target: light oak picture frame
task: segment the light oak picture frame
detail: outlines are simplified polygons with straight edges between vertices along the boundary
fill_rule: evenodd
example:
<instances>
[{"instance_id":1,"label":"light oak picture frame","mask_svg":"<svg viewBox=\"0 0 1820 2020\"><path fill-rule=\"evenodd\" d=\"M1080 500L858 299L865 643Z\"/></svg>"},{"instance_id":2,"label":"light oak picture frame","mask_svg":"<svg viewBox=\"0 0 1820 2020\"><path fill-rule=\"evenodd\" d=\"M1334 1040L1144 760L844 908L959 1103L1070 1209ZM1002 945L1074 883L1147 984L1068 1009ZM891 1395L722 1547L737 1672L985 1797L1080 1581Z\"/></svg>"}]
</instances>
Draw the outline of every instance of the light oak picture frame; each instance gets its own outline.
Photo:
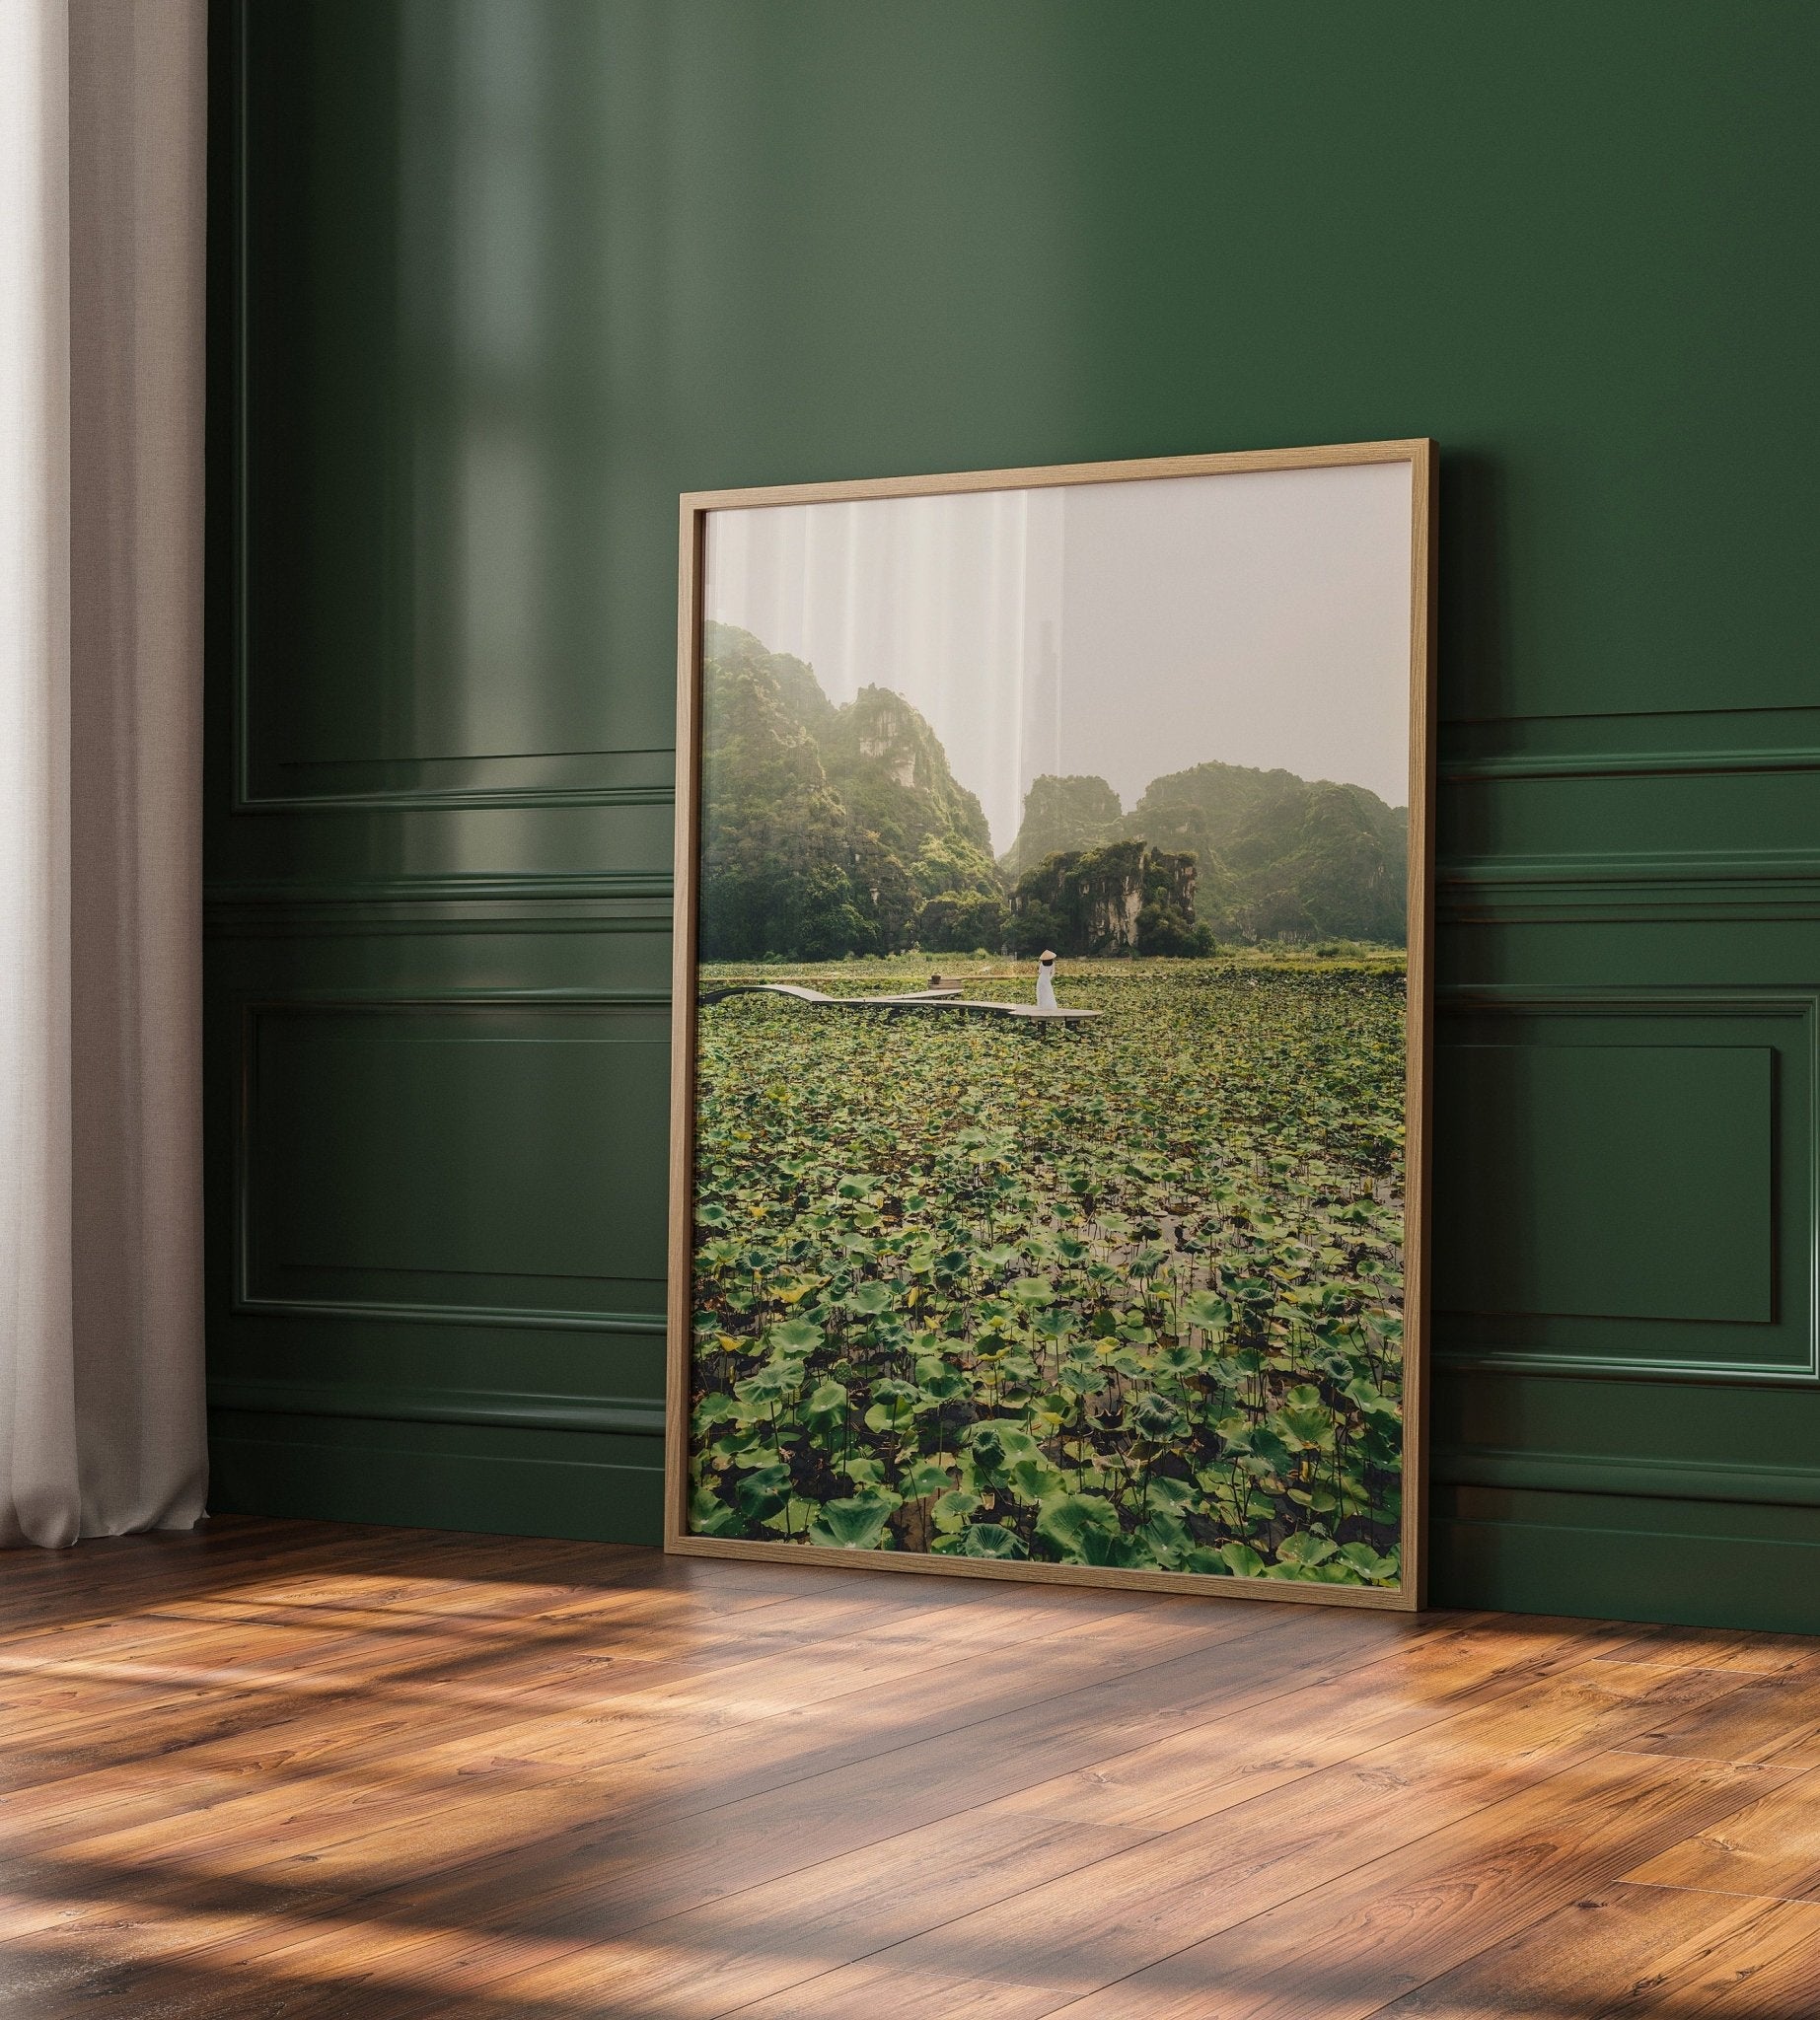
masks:
<instances>
[{"instance_id":1,"label":"light oak picture frame","mask_svg":"<svg viewBox=\"0 0 1820 2020\"><path fill-rule=\"evenodd\" d=\"M676 1553L1414 1611L1426 1604L1426 1508L1434 781L1434 621L1437 456L1430 439L1418 439L694 492L680 498L676 852L664 1548ZM709 527L715 515L884 500L928 499L1276 472L1330 470L1382 464L1407 466L1409 480L1408 563L1408 714L1407 994L1403 1036L1402 1300L1400 1565L1395 1583L1332 1583L1309 1577L942 1553L931 1548L883 1548L697 1533L691 1526L696 1223L698 956L701 904L704 597Z\"/></svg>"}]
</instances>

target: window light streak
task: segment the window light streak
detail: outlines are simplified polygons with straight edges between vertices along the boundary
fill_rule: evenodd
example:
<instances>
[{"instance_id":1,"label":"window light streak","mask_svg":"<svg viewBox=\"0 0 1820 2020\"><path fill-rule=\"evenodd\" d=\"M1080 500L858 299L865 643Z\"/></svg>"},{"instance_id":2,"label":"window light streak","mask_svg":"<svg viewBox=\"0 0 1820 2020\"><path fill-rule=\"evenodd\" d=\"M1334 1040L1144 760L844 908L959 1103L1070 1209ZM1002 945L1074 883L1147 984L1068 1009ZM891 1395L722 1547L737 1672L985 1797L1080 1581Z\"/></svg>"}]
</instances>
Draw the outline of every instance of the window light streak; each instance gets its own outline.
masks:
<instances>
[{"instance_id":1,"label":"window light streak","mask_svg":"<svg viewBox=\"0 0 1820 2020\"><path fill-rule=\"evenodd\" d=\"M1023 1932L1062 1926L1057 1879L1097 1869L1070 1900L1115 1947L1150 1911L1157 1859L1122 1866L1123 1849L1035 1878L1045 1834L1088 1827L1064 1808L1078 1791L1104 1792L1122 1842L1184 1831L1166 1870L1182 1904L1280 1870L1289 1840L1319 1858L1336 1840L1335 1795L1365 1790L1362 1819L1400 1858L1413 1801L1448 1822L1557 1779L1585 1814L1608 1788L1613 1714L1682 1692L1679 1670L1606 1658L1573 1677L1498 1667L1557 1648L1558 1635L1475 1625L1451 1655L1437 1635L1365 1659L1304 1659L1293 1687L1259 1673L1277 1727L1261 1732L1245 1697L1214 1688L1223 1661L1206 1613L1146 1608L1149 1661L1114 1664L1129 1619L1047 1597L1023 1619L1002 1594L928 1613L787 1598L777 1621L717 1632L711 1591L687 1601L710 1615L700 1633L655 1628L656 1598L639 1594L618 1620L580 1611L571 1631L489 1613L482 1585L415 1631L408 1663L328 1607L299 1622L270 1620L271 1593L220 1605L202 1627L232 1645L244 1627L254 1669L182 1659L203 1629L155 1608L124 1623L137 1645L109 1656L107 1635L25 1639L0 1666L18 1695L115 1686L135 1668L226 1694L227 1735L93 1773L102 1800L85 1816L85 1773L28 1788L0 1928L19 1970L74 1970L162 2011L186 1989L211 2002L304 1986L357 2009L361 1987L507 2015L634 2010L654 2020L718 2011L711 1988L732 1978L766 2015L827 2010L810 1986L827 1973L837 2000L863 1981L894 2014L946 1981L970 1988L1042 1975ZM989 1780L1020 1746L1048 1749L1070 1725L1077 1691L1096 1758L987 1800L939 1749L960 1730L989 1729L967 1753ZM976 1698L977 1653L1008 1638L1042 1671L1042 1734L1023 1733L1031 1709L987 1673ZM719 1850L753 1820L766 1820L777 1868L726 1894ZM946 1884L995 1897L898 1937L894 1905L911 1895L933 1916L942 1873L959 1860ZM76 1720L54 1705L48 1737L78 1759L111 1725L157 1732L138 1711ZM1259 1647L1307 1629L1284 1611L1225 1638ZM1156 1984L1246 1992L1245 1968L1193 1982L1145 1961ZM1249 1805L1281 1780L1306 1782L1281 1825ZM250 1691L245 1678L276 1668L275 1643L319 1671ZM951 1809L905 1827L932 1764ZM750 1722L808 1713L772 1759ZM1343 2010L1313 1971L1297 2020ZM1319 1704L1337 1715L1312 1721L1343 1765L1295 1728ZM436 1734L425 1709L473 1719L466 1733ZM557 1702L543 1701L542 1680L567 1664ZM1124 1698L1111 1724L1100 1698L1110 1681ZM1426 1881L1386 1899L1420 1905ZM1482 1671L1507 1686L1477 1699ZM740 1738L762 1742L729 1771ZM1090 2005L1118 2020L1116 1991Z\"/></svg>"},{"instance_id":2,"label":"window light streak","mask_svg":"<svg viewBox=\"0 0 1820 2020\"><path fill-rule=\"evenodd\" d=\"M261 1912L255 1931L248 1931L248 1912L191 1909L128 1896L108 1903L109 1913L129 1906L134 1919L126 1931L78 1919L99 1910L79 1897L62 1897L53 1905L66 1918L7 1939L54 1954L78 1956L119 1968L179 1961L185 1972L232 1966L264 1980L320 1985L344 1979L353 1986L377 1983L402 1990L459 1994L493 1979L554 1963L573 1954L584 1939L499 1933L471 1925L402 1929L351 1911L310 1915ZM349 1953L341 1970L322 1953L343 1944Z\"/></svg>"}]
</instances>

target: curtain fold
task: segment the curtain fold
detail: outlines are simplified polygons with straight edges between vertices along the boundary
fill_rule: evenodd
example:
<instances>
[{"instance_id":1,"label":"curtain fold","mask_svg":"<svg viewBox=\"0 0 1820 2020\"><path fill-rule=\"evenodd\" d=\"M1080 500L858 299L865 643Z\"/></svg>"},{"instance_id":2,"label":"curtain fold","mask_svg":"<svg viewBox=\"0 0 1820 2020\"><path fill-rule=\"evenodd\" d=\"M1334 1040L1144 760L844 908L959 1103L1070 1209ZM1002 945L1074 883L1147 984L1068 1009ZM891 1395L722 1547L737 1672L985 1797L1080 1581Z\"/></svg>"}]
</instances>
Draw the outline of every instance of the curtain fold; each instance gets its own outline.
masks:
<instances>
[{"instance_id":1,"label":"curtain fold","mask_svg":"<svg viewBox=\"0 0 1820 2020\"><path fill-rule=\"evenodd\" d=\"M200 1217L200 765L205 0L9 0L0 10L0 1543L70 1544L80 1536L190 1525L201 1515L205 1490Z\"/></svg>"}]
</instances>

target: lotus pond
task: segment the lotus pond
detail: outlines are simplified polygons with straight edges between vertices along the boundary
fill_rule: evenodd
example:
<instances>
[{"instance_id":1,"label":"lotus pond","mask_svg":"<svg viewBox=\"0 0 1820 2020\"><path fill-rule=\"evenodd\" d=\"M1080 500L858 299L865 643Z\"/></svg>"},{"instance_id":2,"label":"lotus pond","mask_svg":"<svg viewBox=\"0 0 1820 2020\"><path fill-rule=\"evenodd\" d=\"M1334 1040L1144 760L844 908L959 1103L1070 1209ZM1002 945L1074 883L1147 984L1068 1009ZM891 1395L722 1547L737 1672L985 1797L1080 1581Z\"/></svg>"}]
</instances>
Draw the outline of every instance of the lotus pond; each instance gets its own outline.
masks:
<instances>
[{"instance_id":1,"label":"lotus pond","mask_svg":"<svg viewBox=\"0 0 1820 2020\"><path fill-rule=\"evenodd\" d=\"M699 1012L691 1528L716 1537L1380 1586L1399 1581L1405 986L1403 955L1354 951L1334 959L1297 955L1063 964L1060 1000L1106 1014L1072 1030L941 1014L818 1009L769 995L735 995ZM925 986L931 961L910 957L810 971L713 965L701 980L793 979L844 994ZM1034 972L948 962L976 994L1030 1001Z\"/></svg>"}]
</instances>

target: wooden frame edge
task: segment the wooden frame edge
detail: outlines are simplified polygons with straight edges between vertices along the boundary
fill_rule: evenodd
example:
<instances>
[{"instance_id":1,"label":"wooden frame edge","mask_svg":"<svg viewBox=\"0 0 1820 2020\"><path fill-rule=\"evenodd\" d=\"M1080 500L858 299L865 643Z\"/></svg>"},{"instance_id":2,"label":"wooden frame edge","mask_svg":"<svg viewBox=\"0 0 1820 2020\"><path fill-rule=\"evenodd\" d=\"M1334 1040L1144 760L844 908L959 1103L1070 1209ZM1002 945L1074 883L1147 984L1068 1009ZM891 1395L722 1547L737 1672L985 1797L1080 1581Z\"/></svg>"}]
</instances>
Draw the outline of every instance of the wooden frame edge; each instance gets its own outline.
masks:
<instances>
[{"instance_id":1,"label":"wooden frame edge","mask_svg":"<svg viewBox=\"0 0 1820 2020\"><path fill-rule=\"evenodd\" d=\"M686 492L679 498L678 684L663 1549L672 1554L1333 1606L1415 1614L1427 1608L1428 1327L1433 943L1438 454L1432 437L1376 442L1135 459L1111 462ZM701 622L706 515L711 511L1390 463L1411 465L1410 843L1406 1081L1404 1427L1400 1584L1395 1590L1211 1574L952 1557L701 1537L687 1531L692 1287L692 1203L700 757Z\"/></svg>"},{"instance_id":2,"label":"wooden frame edge","mask_svg":"<svg viewBox=\"0 0 1820 2020\"><path fill-rule=\"evenodd\" d=\"M1401 1561L1408 1611L1419 1612L1428 1607L1427 1515L1430 1368L1429 1326L1433 1020L1432 982L1435 860L1437 662L1435 645L1437 587L1438 454L1430 438L1407 444L1412 453L1410 806L1406 1025L1404 1312L1404 1460Z\"/></svg>"},{"instance_id":3,"label":"wooden frame edge","mask_svg":"<svg viewBox=\"0 0 1820 2020\"><path fill-rule=\"evenodd\" d=\"M678 690L674 889L669 1203L667 1246L666 1402L663 1533L665 1550L682 1550L697 1542L687 1533L692 1287L692 1218L697 885L699 774L698 721L701 678L701 601L705 509L685 498L681 503L678 624Z\"/></svg>"},{"instance_id":4,"label":"wooden frame edge","mask_svg":"<svg viewBox=\"0 0 1820 2020\"><path fill-rule=\"evenodd\" d=\"M1089 463L939 473L873 479L842 479L683 493L681 501L685 514L721 509L871 500L910 496L1048 488L1084 483L1139 481L1162 478L1405 462L1420 465L1428 458L1434 445L1427 437L1379 442L1313 446L1265 451L1216 452Z\"/></svg>"},{"instance_id":5,"label":"wooden frame edge","mask_svg":"<svg viewBox=\"0 0 1820 2020\"><path fill-rule=\"evenodd\" d=\"M1413 1613L1418 1610L1402 1590L1325 1585L1317 1582L1188 1572L962 1557L681 1535L665 1543L670 1553L831 1567L856 1568L1110 1589L1153 1591L1209 1598L1232 1596Z\"/></svg>"}]
</instances>

